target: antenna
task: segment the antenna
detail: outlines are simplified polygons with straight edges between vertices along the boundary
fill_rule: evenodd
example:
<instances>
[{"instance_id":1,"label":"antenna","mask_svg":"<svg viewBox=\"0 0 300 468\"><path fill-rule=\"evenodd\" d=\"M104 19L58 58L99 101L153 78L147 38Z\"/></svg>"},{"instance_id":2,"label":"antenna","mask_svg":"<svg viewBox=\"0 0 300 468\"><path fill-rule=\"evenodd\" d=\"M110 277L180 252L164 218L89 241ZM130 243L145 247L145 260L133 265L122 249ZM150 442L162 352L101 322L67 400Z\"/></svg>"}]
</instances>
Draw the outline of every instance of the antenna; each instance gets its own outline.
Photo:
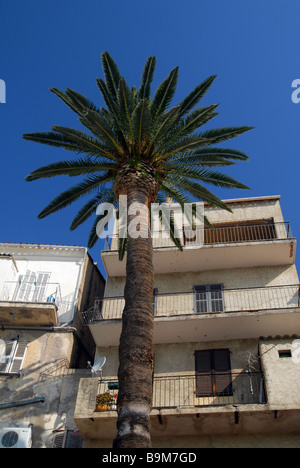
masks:
<instances>
[{"instance_id":1,"label":"antenna","mask_svg":"<svg viewBox=\"0 0 300 468\"><path fill-rule=\"evenodd\" d=\"M95 362L93 366L92 367L91 362L88 362L88 366L91 370L92 374L92 376L97 375L98 371L100 374L100 379L102 379L102 370L106 362L106 357L101 357Z\"/></svg>"}]
</instances>

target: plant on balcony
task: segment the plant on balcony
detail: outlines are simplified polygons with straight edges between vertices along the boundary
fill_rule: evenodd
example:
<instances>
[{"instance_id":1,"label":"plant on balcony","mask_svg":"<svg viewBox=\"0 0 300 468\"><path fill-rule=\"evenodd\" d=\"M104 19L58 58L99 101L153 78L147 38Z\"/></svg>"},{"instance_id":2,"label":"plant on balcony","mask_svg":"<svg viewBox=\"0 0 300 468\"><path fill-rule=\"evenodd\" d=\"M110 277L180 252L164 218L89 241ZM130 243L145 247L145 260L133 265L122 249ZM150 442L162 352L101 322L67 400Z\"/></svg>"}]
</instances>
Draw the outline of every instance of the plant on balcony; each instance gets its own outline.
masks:
<instances>
[{"instance_id":1,"label":"plant on balcony","mask_svg":"<svg viewBox=\"0 0 300 468\"><path fill-rule=\"evenodd\" d=\"M136 221L137 211L133 215L129 209L137 202L141 208L138 218L140 238L128 237L119 241L121 260L127 248L125 301L119 350L119 405L123 410L118 413L118 431L114 444L114 448L151 448L150 429L150 412L152 400L153 351L153 297L154 275L149 211L152 203L161 202L170 197L181 205L198 199L220 208L230 211L229 207L207 188L207 184L219 187L244 189L249 188L222 172L216 171L214 167L223 167L248 159L247 155L237 150L213 146L238 136L249 130L247 126L213 129L199 132L200 128L216 116L217 105L195 108L213 83L215 76L211 76L200 84L177 105L169 108L176 90L178 78L178 67L174 68L151 97L151 88L156 62L155 57L149 57L145 64L139 88L130 87L120 73L117 66L108 53L104 52L101 57L105 79L96 79L106 107L98 107L82 95L70 89L63 92L54 87L50 90L76 113L88 132L56 125L52 127L52 131L24 134L25 139L66 149L78 155L73 160L56 162L33 171L25 180L29 181L61 175L76 176L86 176L83 180L60 194L38 215L43 218L69 205L87 195L92 196L78 213L72 223L71 230L76 228L93 215L95 219L87 246L92 247L98 239L97 227L101 216L94 216L100 203L111 203L118 209L121 195L126 196L128 210L126 234L131 223ZM174 223L172 220L170 234L176 245L182 250L181 241L174 236ZM161 222L166 222L162 213Z\"/></svg>"},{"instance_id":2,"label":"plant on balcony","mask_svg":"<svg viewBox=\"0 0 300 468\"><path fill-rule=\"evenodd\" d=\"M108 390L107 392L100 394L99 393L96 397L96 410L106 410L110 409L110 407L116 404L117 394L113 395L112 396Z\"/></svg>"}]
</instances>

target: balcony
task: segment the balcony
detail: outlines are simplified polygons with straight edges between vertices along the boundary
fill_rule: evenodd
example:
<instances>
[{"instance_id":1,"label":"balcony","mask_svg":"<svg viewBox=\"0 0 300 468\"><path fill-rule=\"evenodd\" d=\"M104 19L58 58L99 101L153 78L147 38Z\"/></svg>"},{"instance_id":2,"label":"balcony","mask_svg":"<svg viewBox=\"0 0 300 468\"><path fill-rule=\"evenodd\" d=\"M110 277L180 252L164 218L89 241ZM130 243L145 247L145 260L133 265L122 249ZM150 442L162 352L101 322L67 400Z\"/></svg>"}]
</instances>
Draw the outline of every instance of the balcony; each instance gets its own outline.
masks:
<instances>
[{"instance_id":1,"label":"balcony","mask_svg":"<svg viewBox=\"0 0 300 468\"><path fill-rule=\"evenodd\" d=\"M153 309L155 318L154 329L154 343L166 343L208 341L218 340L256 338L260 336L292 334L300 324L300 293L299 284L294 285L232 289L223 289L221 285L214 285L210 288L202 289L195 288L195 292L183 292L155 295L153 299ZM122 312L124 307L124 297L113 297L95 301L94 307L82 313L81 317L85 325L89 326L97 346L117 346L119 342Z\"/></svg>"},{"instance_id":2,"label":"balcony","mask_svg":"<svg viewBox=\"0 0 300 468\"><path fill-rule=\"evenodd\" d=\"M249 405L248 411L264 411L262 406L267 403L265 391L264 374L259 372L231 372L226 374L184 375L180 374L163 376L159 375L154 376L153 383L153 401L151 415L153 435L159 430L166 418L170 419L170 425L164 426L171 435L185 435L185 424L193 422L190 416L200 414L213 418L216 414L222 417L222 407L224 407L224 415L232 414L232 406L236 404L240 407ZM115 405L107 408L103 411L97 411L96 406L96 395L108 392L114 400L118 393L116 379L81 379L76 403L74 419L81 434L84 438L111 438L115 437L117 413ZM159 424L157 424L157 415Z\"/></svg>"},{"instance_id":3,"label":"balcony","mask_svg":"<svg viewBox=\"0 0 300 468\"><path fill-rule=\"evenodd\" d=\"M58 323L58 311L61 301L60 285L57 283L41 283L37 282L31 283L21 282L5 282L2 294L0 300L0 325L41 326L56 326Z\"/></svg>"},{"instance_id":4,"label":"balcony","mask_svg":"<svg viewBox=\"0 0 300 468\"><path fill-rule=\"evenodd\" d=\"M236 222L217 225L212 229L207 228L196 231L195 236L188 239L182 234L183 253L177 249L169 238L153 238L153 258L155 274L163 273L186 272L215 269L293 264L295 262L296 240L292 235L289 222L274 222L270 220ZM119 262L117 251L117 237L113 237L111 243L107 240L105 249L102 253L102 259L108 276L125 276L126 261Z\"/></svg>"}]
</instances>

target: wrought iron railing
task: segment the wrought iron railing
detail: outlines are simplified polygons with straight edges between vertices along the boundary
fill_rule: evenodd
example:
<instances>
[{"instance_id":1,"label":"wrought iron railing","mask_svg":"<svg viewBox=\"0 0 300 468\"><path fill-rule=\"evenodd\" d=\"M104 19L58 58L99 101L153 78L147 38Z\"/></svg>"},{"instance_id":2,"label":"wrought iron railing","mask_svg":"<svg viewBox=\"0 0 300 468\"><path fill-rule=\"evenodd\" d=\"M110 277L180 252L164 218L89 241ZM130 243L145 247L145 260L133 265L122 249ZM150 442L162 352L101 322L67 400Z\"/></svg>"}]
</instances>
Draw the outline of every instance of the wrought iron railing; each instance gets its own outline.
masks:
<instances>
[{"instance_id":1,"label":"wrought iron railing","mask_svg":"<svg viewBox=\"0 0 300 468\"><path fill-rule=\"evenodd\" d=\"M289 239L293 237L289 222L274 222L270 221L254 223L256 222L241 222L239 223L215 226L212 228L202 227L193 233L189 230L186 237L183 230L177 232L181 232L181 240L186 248L191 247L200 247L204 245L224 244L269 241ZM165 235L164 237L157 231L153 237L153 248L169 248L174 245L170 237ZM106 239L104 247L104 251L117 251L117 246L118 236L115 235Z\"/></svg>"},{"instance_id":2,"label":"wrought iron railing","mask_svg":"<svg viewBox=\"0 0 300 468\"><path fill-rule=\"evenodd\" d=\"M152 409L196 407L211 406L262 404L267 402L265 389L264 374L260 372L228 372L226 373L213 373L186 375L154 376L153 381L153 394ZM118 381L110 379L101 379L98 385L98 396L107 392L117 400L118 388ZM116 410L115 404L107 408L107 410Z\"/></svg>"},{"instance_id":3,"label":"wrought iron railing","mask_svg":"<svg viewBox=\"0 0 300 468\"><path fill-rule=\"evenodd\" d=\"M170 317L188 315L210 314L244 312L253 312L257 311L296 308L300 306L300 288L298 283L294 285L274 286L232 289L212 288L202 292L196 289L195 292L183 292L155 295L153 299L153 309L155 317ZM81 313L81 317L85 325L100 321L104 321L121 319L125 302L123 297L110 297L102 299L96 300L94 306L90 309Z\"/></svg>"}]
</instances>

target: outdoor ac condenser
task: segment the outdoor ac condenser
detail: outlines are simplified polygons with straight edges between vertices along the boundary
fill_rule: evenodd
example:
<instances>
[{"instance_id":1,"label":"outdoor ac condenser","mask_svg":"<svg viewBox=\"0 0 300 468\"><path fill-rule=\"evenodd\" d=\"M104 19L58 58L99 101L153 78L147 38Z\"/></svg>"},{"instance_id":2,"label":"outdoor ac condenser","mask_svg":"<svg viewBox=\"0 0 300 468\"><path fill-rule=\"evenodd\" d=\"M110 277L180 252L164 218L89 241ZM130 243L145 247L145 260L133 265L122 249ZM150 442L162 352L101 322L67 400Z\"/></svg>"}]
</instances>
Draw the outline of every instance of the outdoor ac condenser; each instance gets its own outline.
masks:
<instances>
[{"instance_id":1,"label":"outdoor ac condenser","mask_svg":"<svg viewBox=\"0 0 300 468\"><path fill-rule=\"evenodd\" d=\"M1 431L0 436L0 448L31 448L32 444L31 428L24 428L8 427L10 428L5 428Z\"/></svg>"}]
</instances>

